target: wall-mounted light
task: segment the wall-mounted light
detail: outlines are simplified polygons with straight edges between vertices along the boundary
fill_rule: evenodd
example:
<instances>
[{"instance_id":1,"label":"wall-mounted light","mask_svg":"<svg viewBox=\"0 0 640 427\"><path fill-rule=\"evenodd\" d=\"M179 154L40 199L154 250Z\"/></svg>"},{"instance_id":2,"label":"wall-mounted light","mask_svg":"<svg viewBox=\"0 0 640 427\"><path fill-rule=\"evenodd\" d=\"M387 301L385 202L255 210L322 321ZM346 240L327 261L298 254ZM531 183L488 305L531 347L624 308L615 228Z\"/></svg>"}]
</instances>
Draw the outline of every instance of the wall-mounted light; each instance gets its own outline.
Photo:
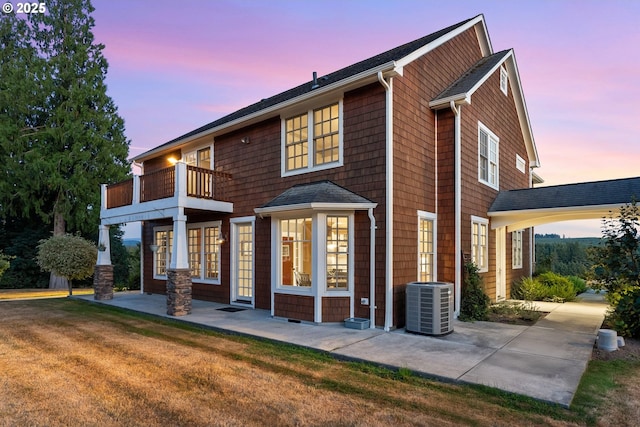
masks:
<instances>
[{"instance_id":1,"label":"wall-mounted light","mask_svg":"<svg viewBox=\"0 0 640 427\"><path fill-rule=\"evenodd\" d=\"M149 244L149 249L154 253L156 253L159 247L159 246L155 244L151 244L150 246Z\"/></svg>"},{"instance_id":2,"label":"wall-mounted light","mask_svg":"<svg viewBox=\"0 0 640 427\"><path fill-rule=\"evenodd\" d=\"M168 161L171 165L175 165L178 161L179 160L174 157L170 157L167 159Z\"/></svg>"},{"instance_id":3,"label":"wall-mounted light","mask_svg":"<svg viewBox=\"0 0 640 427\"><path fill-rule=\"evenodd\" d=\"M216 239L216 243L218 244L222 244L226 242L226 237L222 231L220 230Z\"/></svg>"},{"instance_id":4,"label":"wall-mounted light","mask_svg":"<svg viewBox=\"0 0 640 427\"><path fill-rule=\"evenodd\" d=\"M250 142L250 138L248 136L241 138L242 145L243 144L249 144Z\"/></svg>"}]
</instances>

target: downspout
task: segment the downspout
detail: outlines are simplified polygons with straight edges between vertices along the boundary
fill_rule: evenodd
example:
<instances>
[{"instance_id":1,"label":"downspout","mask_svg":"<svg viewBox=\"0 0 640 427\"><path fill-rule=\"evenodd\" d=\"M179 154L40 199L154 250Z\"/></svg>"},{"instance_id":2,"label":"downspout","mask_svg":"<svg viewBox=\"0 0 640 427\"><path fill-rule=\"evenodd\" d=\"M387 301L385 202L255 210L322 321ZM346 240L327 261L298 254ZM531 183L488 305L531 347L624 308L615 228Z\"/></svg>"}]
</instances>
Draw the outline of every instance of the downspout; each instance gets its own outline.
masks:
<instances>
[{"instance_id":1,"label":"downspout","mask_svg":"<svg viewBox=\"0 0 640 427\"><path fill-rule=\"evenodd\" d=\"M375 312L376 308L375 299L375 257L376 253L375 248L376 243L375 239L376 231L376 222L375 218L373 214L373 208L368 208L368 214L370 221L370 291L370 296L369 300L370 308L370 328L375 330Z\"/></svg>"},{"instance_id":2,"label":"downspout","mask_svg":"<svg viewBox=\"0 0 640 427\"><path fill-rule=\"evenodd\" d=\"M456 106L454 101L450 101L450 107L454 114L454 154L455 158L454 163L455 197L454 201L455 221L455 278L455 309L454 313L456 318L460 314L461 300L462 267L461 252L461 134L460 136L461 129L460 122L461 110L461 106Z\"/></svg>"},{"instance_id":3,"label":"downspout","mask_svg":"<svg viewBox=\"0 0 640 427\"><path fill-rule=\"evenodd\" d=\"M385 223L385 232L386 236L385 243L385 317L384 330L388 332L391 328L393 315L393 142L393 110L392 112L393 81L390 77L388 84L380 70L377 75L378 80L385 90L386 132L385 144L386 148L386 185L385 198L386 202Z\"/></svg>"}]
</instances>

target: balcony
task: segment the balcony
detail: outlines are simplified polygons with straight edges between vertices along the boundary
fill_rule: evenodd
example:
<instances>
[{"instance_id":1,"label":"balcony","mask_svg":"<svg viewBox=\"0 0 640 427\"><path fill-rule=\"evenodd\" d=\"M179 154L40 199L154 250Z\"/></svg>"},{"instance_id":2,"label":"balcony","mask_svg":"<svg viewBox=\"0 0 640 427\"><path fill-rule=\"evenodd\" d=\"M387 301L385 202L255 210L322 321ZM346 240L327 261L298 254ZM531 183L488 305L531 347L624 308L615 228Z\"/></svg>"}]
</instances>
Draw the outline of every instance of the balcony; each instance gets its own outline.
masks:
<instances>
[{"instance_id":1,"label":"balcony","mask_svg":"<svg viewBox=\"0 0 640 427\"><path fill-rule=\"evenodd\" d=\"M178 208L232 213L234 205L225 199L225 186L232 178L231 174L187 165L180 161L174 166L131 178L115 184L102 186L102 202L101 213L102 223L106 225L119 223L171 217L175 215Z\"/></svg>"}]
</instances>

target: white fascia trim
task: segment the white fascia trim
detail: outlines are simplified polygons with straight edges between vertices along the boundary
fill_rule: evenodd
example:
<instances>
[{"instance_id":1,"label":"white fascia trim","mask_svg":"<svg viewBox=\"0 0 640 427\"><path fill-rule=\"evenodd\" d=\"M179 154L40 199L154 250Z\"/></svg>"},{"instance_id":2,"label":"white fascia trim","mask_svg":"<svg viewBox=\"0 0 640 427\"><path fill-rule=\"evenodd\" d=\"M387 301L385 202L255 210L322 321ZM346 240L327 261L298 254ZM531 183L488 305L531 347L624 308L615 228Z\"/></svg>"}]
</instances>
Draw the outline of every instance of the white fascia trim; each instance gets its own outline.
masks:
<instances>
[{"instance_id":1,"label":"white fascia trim","mask_svg":"<svg viewBox=\"0 0 640 427\"><path fill-rule=\"evenodd\" d=\"M508 77L512 83L511 87L513 92L518 116L522 130L529 160L529 168L535 168L540 167L539 157L533 134L527 107L522 88L515 56L512 49L510 57L510 61L505 61Z\"/></svg>"},{"instance_id":2,"label":"white fascia trim","mask_svg":"<svg viewBox=\"0 0 640 427\"><path fill-rule=\"evenodd\" d=\"M254 212L259 215L264 216L268 216L280 213L286 213L294 211L310 210L319 211L342 211L365 210L376 208L378 203L302 203L304 204L287 205L263 208L255 208Z\"/></svg>"},{"instance_id":3,"label":"white fascia trim","mask_svg":"<svg viewBox=\"0 0 640 427\"><path fill-rule=\"evenodd\" d=\"M481 42L481 49L483 44L488 42L489 49L490 47L490 42L489 42L483 15L479 15L465 24L453 30L430 43L414 51L397 61L398 66L403 67L450 40L456 37L471 28L480 23L485 27L485 40Z\"/></svg>"},{"instance_id":4,"label":"white fascia trim","mask_svg":"<svg viewBox=\"0 0 640 427\"><path fill-rule=\"evenodd\" d=\"M482 19L477 23L483 25L476 25L475 28L476 34L480 43L481 52L485 57L493 54L493 50L486 23L484 19L484 15L480 15Z\"/></svg>"},{"instance_id":5,"label":"white fascia trim","mask_svg":"<svg viewBox=\"0 0 640 427\"><path fill-rule=\"evenodd\" d=\"M199 138L212 134L216 134L273 113L298 103L304 102L312 98L324 95L341 88L355 84L368 79L372 82L376 81L378 72L382 72L387 76L402 75L403 71L401 67L394 61L390 61L377 67L362 72L355 75L309 92L299 96L239 118L221 125L201 132L184 139L176 141L170 145L157 147L157 148L132 158L132 161L143 161L165 151L169 151Z\"/></svg>"}]
</instances>

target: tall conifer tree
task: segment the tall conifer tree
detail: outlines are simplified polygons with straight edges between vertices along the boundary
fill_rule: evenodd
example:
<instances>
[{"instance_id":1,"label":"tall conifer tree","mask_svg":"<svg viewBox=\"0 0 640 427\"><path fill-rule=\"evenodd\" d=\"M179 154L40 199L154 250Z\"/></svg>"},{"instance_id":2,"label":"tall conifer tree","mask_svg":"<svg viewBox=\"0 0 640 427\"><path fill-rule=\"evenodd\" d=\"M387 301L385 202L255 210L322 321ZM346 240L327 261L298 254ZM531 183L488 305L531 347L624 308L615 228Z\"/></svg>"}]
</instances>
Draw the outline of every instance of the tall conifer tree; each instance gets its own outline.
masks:
<instances>
[{"instance_id":1,"label":"tall conifer tree","mask_svg":"<svg viewBox=\"0 0 640 427\"><path fill-rule=\"evenodd\" d=\"M2 15L0 26L0 49L8 48L8 52L0 54L0 75L3 94L0 98L0 111L10 113L0 120L0 158L6 169L0 189L0 212L4 215L37 217L51 226L55 236L70 231L90 232L98 228L100 201L99 184L120 181L129 174L128 151L129 143L124 134L124 123L106 89L107 62L102 53L104 46L95 42L92 30L95 24L91 14L94 10L89 0L47 0L47 13L27 15L26 22L14 14ZM50 287L65 288L67 284L65 280L52 275Z\"/></svg>"}]
</instances>

